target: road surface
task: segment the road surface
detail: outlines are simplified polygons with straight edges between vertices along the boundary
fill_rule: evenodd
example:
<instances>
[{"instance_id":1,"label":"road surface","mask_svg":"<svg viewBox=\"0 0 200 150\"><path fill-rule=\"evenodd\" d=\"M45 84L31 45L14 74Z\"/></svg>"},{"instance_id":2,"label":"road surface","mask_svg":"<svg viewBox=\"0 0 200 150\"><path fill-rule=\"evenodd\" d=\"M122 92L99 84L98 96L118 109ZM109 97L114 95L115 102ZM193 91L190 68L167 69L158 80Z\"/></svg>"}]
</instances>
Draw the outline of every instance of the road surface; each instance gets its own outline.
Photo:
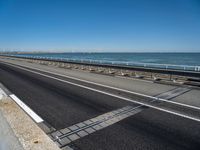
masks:
<instances>
[{"instance_id":1,"label":"road surface","mask_svg":"<svg viewBox=\"0 0 200 150\"><path fill-rule=\"evenodd\" d=\"M27 105L51 126L60 133L63 129L67 129L78 123L82 123L91 119L107 113L122 109L127 107L134 108L141 105L119 98L122 97L129 99L137 100L144 103L150 104L150 99L140 96L108 88L92 84L45 72L37 70L6 63L1 60L0 65L0 82L4 84L10 91L16 95ZM120 149L129 150L135 149L138 150L156 149L177 150L197 150L200 146L200 122L189 119L151 108L142 106L139 111L109 125L101 129L97 129L92 133L87 132L87 136L81 136L68 144L72 149L89 150L103 150L122 150ZM158 96L169 91L173 91L180 87L174 86L169 86L151 83L143 83L143 81L135 81L135 85L121 84L121 88L126 87L126 90L132 90L153 96ZM102 77L97 79L91 78L92 81L104 83L108 78L114 78L107 83L110 86L114 86L116 80L129 82L129 79L117 79L113 77L100 76ZM155 103L153 106L174 110L174 106L168 105L164 103ZM190 116L198 119L199 112L190 109L185 112ZM187 90L182 93L181 92L174 97L168 98L172 100L191 92L196 92L199 90ZM151 87L152 91L146 91L146 93L142 91L143 85L144 89ZM184 113L184 108L179 108L177 113ZM185 103L189 104L188 100L184 100ZM192 104L198 106L198 102ZM34 65L27 63L27 66ZM139 82L141 86L136 86ZM146 88L143 84L148 84ZM119 97L113 97L112 94L117 96ZM111 94L105 94L99 91ZM108 116L115 119L117 119L112 116ZM96 76L95 74L90 76ZM61 138L66 135L62 135ZM68 135L66 137L70 139ZM103 119L105 120L105 115Z\"/></svg>"}]
</instances>

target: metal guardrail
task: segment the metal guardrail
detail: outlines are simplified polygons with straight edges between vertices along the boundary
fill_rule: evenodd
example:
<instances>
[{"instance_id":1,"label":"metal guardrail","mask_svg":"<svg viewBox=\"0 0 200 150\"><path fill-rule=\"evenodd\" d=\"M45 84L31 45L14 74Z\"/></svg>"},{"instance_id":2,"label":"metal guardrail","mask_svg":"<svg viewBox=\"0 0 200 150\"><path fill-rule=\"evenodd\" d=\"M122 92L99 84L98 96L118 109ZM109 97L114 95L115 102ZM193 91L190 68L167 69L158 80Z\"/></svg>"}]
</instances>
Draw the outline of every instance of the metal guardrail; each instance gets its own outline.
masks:
<instances>
[{"instance_id":1,"label":"metal guardrail","mask_svg":"<svg viewBox=\"0 0 200 150\"><path fill-rule=\"evenodd\" d=\"M104 65L102 64L108 65L112 65L129 66L137 67L150 68L161 69L172 70L189 71L191 71L200 72L200 66L184 65L165 64L149 63L138 63L134 62L116 61L96 60L88 59L77 59L65 58L51 57L33 56L14 55L6 55L9 56L18 56L26 58L40 59L49 60L64 61L73 62L95 64L99 64Z\"/></svg>"},{"instance_id":2,"label":"metal guardrail","mask_svg":"<svg viewBox=\"0 0 200 150\"><path fill-rule=\"evenodd\" d=\"M81 59L76 59L64 58L52 57L32 56L33 57L28 56L4 54L2 55L1 53L1 56L13 57L17 58L32 59L39 60L54 61L66 63L71 63L83 65L87 65L101 67L105 67L110 68L127 70L140 71L155 73L167 74L171 75L175 75L191 77L195 77L200 78L200 66L179 65L163 64L143 63L126 62L118 61L105 61L101 60Z\"/></svg>"}]
</instances>

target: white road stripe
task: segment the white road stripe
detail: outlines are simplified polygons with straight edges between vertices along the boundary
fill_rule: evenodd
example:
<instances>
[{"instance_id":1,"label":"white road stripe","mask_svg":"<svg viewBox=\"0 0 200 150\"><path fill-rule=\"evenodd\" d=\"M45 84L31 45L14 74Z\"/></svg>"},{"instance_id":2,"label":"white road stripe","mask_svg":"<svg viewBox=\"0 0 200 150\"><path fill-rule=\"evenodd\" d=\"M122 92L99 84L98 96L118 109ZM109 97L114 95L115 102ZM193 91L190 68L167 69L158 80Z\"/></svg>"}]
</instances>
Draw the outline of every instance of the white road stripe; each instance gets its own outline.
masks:
<instances>
[{"instance_id":1,"label":"white road stripe","mask_svg":"<svg viewBox=\"0 0 200 150\"><path fill-rule=\"evenodd\" d=\"M54 77L40 73L27 69L17 66L12 65L10 65L15 67L17 68L21 68L19 69L25 70L29 72L30 72L43 76L59 81L70 84L76 86L87 89L93 91L103 94L111 96L117 98L127 101L131 102L145 106L158 110L169 113L175 115L185 118L200 122L200 119L179 113L175 112L165 109L158 107L148 104L134 100L120 96L106 92L99 90L95 89L82 85L81 85L67 81Z\"/></svg>"},{"instance_id":2,"label":"white road stripe","mask_svg":"<svg viewBox=\"0 0 200 150\"><path fill-rule=\"evenodd\" d=\"M164 99L148 95L147 95L140 93L135 92L123 89L115 87L110 87L112 86L105 85L98 83L97 83L90 81L85 80L74 77L69 76L56 73L55 73L48 71L45 70L45 71L34 67L30 68L32 67L23 66L24 65L19 65L17 66L9 63L5 63L8 64L12 66L17 67L21 68L22 67L27 67L25 68L33 69L47 73L54 74L52 75L57 75L59 76L68 78L73 79L79 81L86 82L84 83L89 83L95 85L104 87L120 91L136 95L149 98L154 99L158 101L161 101L174 104L176 105L180 105L181 106L190 108L200 110L200 107L195 106L186 104L173 101L171 101ZM24 68L23 68L21 69L26 69ZM20 67L19 66L21 66L21 67Z\"/></svg>"},{"instance_id":3,"label":"white road stripe","mask_svg":"<svg viewBox=\"0 0 200 150\"><path fill-rule=\"evenodd\" d=\"M25 104L16 96L13 94L11 94L10 97L24 110L36 123L40 123L43 122L43 119L39 116Z\"/></svg>"}]
</instances>

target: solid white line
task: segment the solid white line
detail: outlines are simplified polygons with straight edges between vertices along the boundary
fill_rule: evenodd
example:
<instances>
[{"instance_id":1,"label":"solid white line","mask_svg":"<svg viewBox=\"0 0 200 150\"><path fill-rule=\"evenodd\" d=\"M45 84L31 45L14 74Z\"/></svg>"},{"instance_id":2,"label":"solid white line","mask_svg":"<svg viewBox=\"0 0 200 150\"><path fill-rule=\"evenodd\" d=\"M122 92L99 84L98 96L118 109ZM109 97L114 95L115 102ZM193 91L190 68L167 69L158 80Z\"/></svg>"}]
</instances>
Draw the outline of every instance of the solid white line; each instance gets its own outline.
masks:
<instances>
[{"instance_id":1,"label":"solid white line","mask_svg":"<svg viewBox=\"0 0 200 150\"><path fill-rule=\"evenodd\" d=\"M19 69L25 70L29 72L30 72L43 76L59 81L70 84L76 86L87 89L93 91L103 94L111 96L117 98L127 101L131 102L145 106L158 110L172 114L185 118L200 122L200 119L196 118L190 116L175 112L165 109L158 107L148 104L134 100L120 96L116 95L106 92L95 89L85 86L74 83L67 81L54 77L40 73L30 70L17 66L14 67L19 68L21 68Z\"/></svg>"},{"instance_id":2,"label":"solid white line","mask_svg":"<svg viewBox=\"0 0 200 150\"><path fill-rule=\"evenodd\" d=\"M43 119L39 116L25 104L16 96L13 94L11 94L10 97L24 110L36 123L40 123L43 122Z\"/></svg>"},{"instance_id":3,"label":"solid white line","mask_svg":"<svg viewBox=\"0 0 200 150\"><path fill-rule=\"evenodd\" d=\"M135 92L123 89L115 87L110 87L112 86L105 85L98 83L97 83L90 81L85 80L74 77L69 76L56 73L55 73L48 71L45 70L45 71L34 67L30 68L32 67L28 67L23 65L19 65L17 66L26 67L32 69L33 69L44 72L49 73L54 75L58 75L59 76L64 77L75 80L83 82L88 83L95 85L104 87L120 91L136 95L148 98L154 99L158 101L161 101L174 104L177 105L183 106L184 107L188 107L188 108L200 110L200 107L195 106L186 104L173 101L165 100L167 99L158 98L153 96L147 95L140 93ZM17 65L12 65L15 66Z\"/></svg>"}]
</instances>

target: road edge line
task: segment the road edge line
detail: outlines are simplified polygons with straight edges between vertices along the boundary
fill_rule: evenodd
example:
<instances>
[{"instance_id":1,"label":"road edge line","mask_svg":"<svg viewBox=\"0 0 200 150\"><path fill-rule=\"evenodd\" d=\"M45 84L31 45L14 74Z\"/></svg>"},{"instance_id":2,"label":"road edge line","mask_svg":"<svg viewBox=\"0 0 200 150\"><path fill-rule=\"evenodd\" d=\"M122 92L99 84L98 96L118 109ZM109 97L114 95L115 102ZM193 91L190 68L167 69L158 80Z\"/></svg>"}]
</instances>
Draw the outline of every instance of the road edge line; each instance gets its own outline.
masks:
<instances>
[{"instance_id":1,"label":"road edge line","mask_svg":"<svg viewBox=\"0 0 200 150\"><path fill-rule=\"evenodd\" d=\"M12 94L8 96L13 100L27 113L36 123L40 123L44 121L40 116L36 114L33 110L20 100L16 95Z\"/></svg>"}]
</instances>

